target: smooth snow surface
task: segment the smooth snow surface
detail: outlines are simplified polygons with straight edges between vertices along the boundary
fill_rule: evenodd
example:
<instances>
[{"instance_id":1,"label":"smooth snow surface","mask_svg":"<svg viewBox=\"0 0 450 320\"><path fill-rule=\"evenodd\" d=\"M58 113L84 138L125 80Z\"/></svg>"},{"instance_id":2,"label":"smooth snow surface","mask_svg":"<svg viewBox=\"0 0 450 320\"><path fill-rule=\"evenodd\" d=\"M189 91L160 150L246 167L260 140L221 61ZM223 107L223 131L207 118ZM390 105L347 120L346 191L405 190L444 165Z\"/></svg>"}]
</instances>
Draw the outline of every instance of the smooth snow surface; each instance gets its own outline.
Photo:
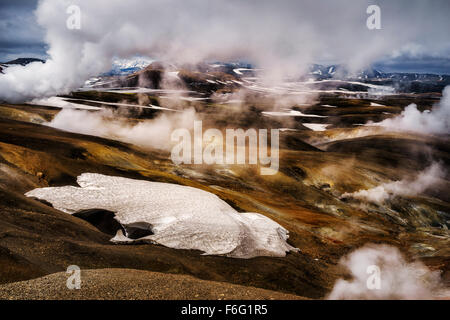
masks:
<instances>
[{"instance_id":1,"label":"smooth snow surface","mask_svg":"<svg viewBox=\"0 0 450 320\"><path fill-rule=\"evenodd\" d=\"M265 111L261 113L264 115L273 116L294 116L309 117L326 118L327 116L316 115L312 114L305 114L299 111L295 110L285 110L287 111L280 112L276 111L272 112Z\"/></svg>"},{"instance_id":2,"label":"smooth snow surface","mask_svg":"<svg viewBox=\"0 0 450 320\"><path fill-rule=\"evenodd\" d=\"M325 131L329 124L322 124L306 123L302 123L304 126L314 131Z\"/></svg>"},{"instance_id":3,"label":"smooth snow surface","mask_svg":"<svg viewBox=\"0 0 450 320\"><path fill-rule=\"evenodd\" d=\"M92 209L105 209L116 213L116 219L123 225L139 222L145 222L152 225L153 235L140 238L169 247L179 249L193 249L202 251L206 254L221 255L238 258L249 258L259 256L285 256L286 252L296 249L287 244L288 231L272 220L260 214L254 213L239 213L214 194L199 189L179 185L122 178L90 173L84 173L76 179L80 187L67 186L63 187L39 188L25 194L29 197L34 197L48 201L57 209L72 214L81 210ZM111 241L119 243L126 243L136 241L127 238L120 230Z\"/></svg>"},{"instance_id":4,"label":"smooth snow surface","mask_svg":"<svg viewBox=\"0 0 450 320\"><path fill-rule=\"evenodd\" d=\"M235 73L239 75L243 75L242 71L251 71L254 69L242 68L235 68L237 69L233 69L234 73Z\"/></svg>"}]
</instances>

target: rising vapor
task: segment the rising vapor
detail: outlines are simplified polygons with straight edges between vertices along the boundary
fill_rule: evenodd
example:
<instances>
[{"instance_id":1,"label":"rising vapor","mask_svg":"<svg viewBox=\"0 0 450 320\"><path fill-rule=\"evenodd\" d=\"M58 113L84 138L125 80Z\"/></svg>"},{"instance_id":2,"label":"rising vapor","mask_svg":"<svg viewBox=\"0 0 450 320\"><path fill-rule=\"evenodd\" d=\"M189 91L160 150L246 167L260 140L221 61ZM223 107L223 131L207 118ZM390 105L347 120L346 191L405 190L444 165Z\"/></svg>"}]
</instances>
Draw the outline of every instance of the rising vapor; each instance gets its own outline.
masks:
<instances>
[{"instance_id":1,"label":"rising vapor","mask_svg":"<svg viewBox=\"0 0 450 320\"><path fill-rule=\"evenodd\" d=\"M105 109L99 112L95 112L65 108L58 113L51 122L47 123L48 126L66 131L114 139L146 148L154 148L168 151L171 147L171 135L174 130L180 128L192 129L194 121L198 119L195 110L191 108L183 111L166 114L162 114L154 119L139 122L135 124L130 124L130 122L120 118L117 114L110 110Z\"/></svg>"},{"instance_id":2,"label":"rising vapor","mask_svg":"<svg viewBox=\"0 0 450 320\"><path fill-rule=\"evenodd\" d=\"M431 111L425 111L423 112L419 111L416 104L412 104L406 107L404 111L397 117L387 119L379 123L375 124L386 128L390 130L399 131L408 131L426 134L450 134L450 86L448 86L444 89L442 98L439 104L435 105Z\"/></svg>"},{"instance_id":3,"label":"rising vapor","mask_svg":"<svg viewBox=\"0 0 450 320\"><path fill-rule=\"evenodd\" d=\"M431 6L420 1L379 1L383 14L383 30L369 30L366 26L367 15L366 10L371 1L317 1L307 0L301 1L287 0L279 2L264 0L231 1L181 0L122 1L116 0L41 0L36 11L37 20L45 31L49 58L45 64L34 63L24 67L9 67L0 78L0 99L14 102L66 93L82 85L86 79L109 70L113 57L121 58L136 54L150 56L155 59L183 63L193 63L206 60L214 61L247 60L264 69L266 78L278 81L284 77L298 75L305 71L310 63L343 63L353 71L366 66L375 60L402 49L416 39L433 39L435 43L446 43L448 26L447 15L437 6ZM71 30L66 27L67 7L77 4L81 10L81 30ZM411 23L414 19L425 20L433 16L433 24L418 25ZM440 50L427 45L427 49Z\"/></svg>"},{"instance_id":4,"label":"rising vapor","mask_svg":"<svg viewBox=\"0 0 450 320\"><path fill-rule=\"evenodd\" d=\"M439 163L434 163L422 172L421 172L413 179L406 179L382 184L376 187L366 190L362 190L352 193L344 193L341 197L341 199L350 198L381 204L387 200L397 196L404 197L416 196L422 193L431 187L436 186L445 175L445 171Z\"/></svg>"},{"instance_id":5,"label":"rising vapor","mask_svg":"<svg viewBox=\"0 0 450 320\"><path fill-rule=\"evenodd\" d=\"M341 259L340 265L351 273L352 279L348 280L341 279L337 280L331 292L327 298L332 300L351 299L403 299L407 300L414 299L431 299L444 296L448 294L443 287L439 271L432 271L419 261L408 262L402 254L397 248L387 245L380 245L368 244L361 248L354 251ZM380 282L378 287L368 285L368 280L370 283L371 270L374 270L373 266L379 268L379 278Z\"/></svg>"}]
</instances>

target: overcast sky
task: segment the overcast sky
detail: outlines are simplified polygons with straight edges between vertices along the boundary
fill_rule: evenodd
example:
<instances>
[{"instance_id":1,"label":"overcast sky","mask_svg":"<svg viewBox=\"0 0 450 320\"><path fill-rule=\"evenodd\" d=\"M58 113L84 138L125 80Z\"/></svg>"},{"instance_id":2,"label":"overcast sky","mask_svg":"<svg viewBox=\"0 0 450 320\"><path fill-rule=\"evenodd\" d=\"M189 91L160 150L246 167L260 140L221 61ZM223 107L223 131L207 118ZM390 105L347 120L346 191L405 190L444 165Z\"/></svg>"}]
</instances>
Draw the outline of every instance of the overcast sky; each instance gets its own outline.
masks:
<instances>
[{"instance_id":1,"label":"overcast sky","mask_svg":"<svg viewBox=\"0 0 450 320\"><path fill-rule=\"evenodd\" d=\"M20 57L46 57L46 50L47 46L44 42L44 31L37 25L34 11L37 5L37 0L0 0L0 61L5 62Z\"/></svg>"},{"instance_id":2,"label":"overcast sky","mask_svg":"<svg viewBox=\"0 0 450 320\"><path fill-rule=\"evenodd\" d=\"M383 30L379 31L381 36L391 37L393 33L400 33L404 31L395 28L409 28L416 30L423 27L426 32L418 34L416 39L408 46L386 53L384 57L374 62L374 66L385 71L425 72L442 73L450 74L450 24L449 20L450 12L450 1L444 0L417 1L395 0L388 2L381 0L371 2L380 4L382 8L382 22ZM44 40L45 30L38 26L34 13L38 0L0 0L0 61L4 62L20 57L32 57L47 58L46 51L48 47ZM309 0L300 0L296 2L280 1L280 7L292 5L292 12L301 11L303 5L308 7L309 14L314 13L311 9ZM248 12L248 7L261 5L264 1L244 1L234 2L237 7L246 2L244 10ZM317 12L317 21L334 19L323 15L325 11L321 7ZM328 61L321 57L317 57L317 63L337 63L341 61L334 61L331 53ZM320 22L318 33L333 32L332 26L327 29L323 29L324 22ZM405 15L409 15L410 25L405 24ZM397 19L403 23L391 28ZM327 0L319 0L324 6L326 6ZM209 11L205 10L204 17L208 18ZM342 1L343 5L348 5L349 1ZM362 12L362 19L366 17L365 12ZM274 20L278 13L274 11ZM179 10L186 10L182 5ZM285 19L280 14L279 20ZM333 16L333 10L328 13ZM116 12L119 17L121 12ZM343 43L343 47L349 44ZM337 51L341 50L335 46ZM252 17L255 21L257 17ZM201 11L198 16L202 15ZM340 1L332 1L336 3Z\"/></svg>"}]
</instances>

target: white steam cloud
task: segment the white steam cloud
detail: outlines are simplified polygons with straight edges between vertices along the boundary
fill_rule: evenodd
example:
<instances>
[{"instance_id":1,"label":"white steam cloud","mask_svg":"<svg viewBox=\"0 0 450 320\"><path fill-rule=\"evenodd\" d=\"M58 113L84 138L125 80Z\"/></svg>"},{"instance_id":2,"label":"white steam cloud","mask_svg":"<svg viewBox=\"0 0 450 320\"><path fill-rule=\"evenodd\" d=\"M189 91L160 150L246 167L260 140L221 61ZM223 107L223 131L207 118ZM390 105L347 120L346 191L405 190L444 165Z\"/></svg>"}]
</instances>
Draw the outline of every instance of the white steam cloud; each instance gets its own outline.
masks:
<instances>
[{"instance_id":1,"label":"white steam cloud","mask_svg":"<svg viewBox=\"0 0 450 320\"><path fill-rule=\"evenodd\" d=\"M404 111L398 116L393 118L387 119L375 124L381 126L385 127L391 130L400 131L409 131L427 134L450 134L450 86L448 86L444 89L442 98L439 104L435 105L431 111L426 111L422 112L418 110L416 104L412 104L406 107Z\"/></svg>"},{"instance_id":2,"label":"white steam cloud","mask_svg":"<svg viewBox=\"0 0 450 320\"><path fill-rule=\"evenodd\" d=\"M340 264L351 273L352 279L348 280L341 279L337 280L332 291L327 298L332 300L351 299L366 299L370 300L381 299L391 300L392 299L425 299L444 298L449 292L442 286L441 282L440 272L436 271L432 271L420 261L408 262L397 248L386 245L375 245L369 244L349 254L341 259Z\"/></svg>"},{"instance_id":3,"label":"white steam cloud","mask_svg":"<svg viewBox=\"0 0 450 320\"><path fill-rule=\"evenodd\" d=\"M109 70L112 59L137 55L150 56L156 59L182 63L209 60L249 60L268 72L268 78L279 79L305 71L308 64L313 62L346 64L352 71L366 66L377 59L394 53L420 38L429 52L441 52L441 44L447 44L447 31L449 27L447 12L441 8L447 6L446 1L436 1L437 5L426 4L419 0L409 1L378 1L382 11L382 30L369 30L366 26L367 15L366 10L373 1L291 0L280 1L264 0L239 0L219 1L197 0L89 0L40 0L36 13L38 23L42 26L46 34L45 39L49 46L47 62L7 68L4 75L0 75L0 100L20 101L66 93L80 86L89 78ZM81 10L81 30L73 30L66 28L67 10L70 5L78 5ZM433 23L417 23L432 19Z\"/></svg>"},{"instance_id":4,"label":"white steam cloud","mask_svg":"<svg viewBox=\"0 0 450 320\"><path fill-rule=\"evenodd\" d=\"M191 108L181 112L175 112L168 114L162 114L158 117L154 119L131 124L129 119L120 119L111 111L106 109L98 112L72 109L64 109L60 111L48 125L52 127L67 131L113 139L147 148L155 148L163 150L170 150L171 146L171 135L174 130L180 128L192 129L194 121L197 120L195 110Z\"/></svg>"},{"instance_id":5,"label":"white steam cloud","mask_svg":"<svg viewBox=\"0 0 450 320\"><path fill-rule=\"evenodd\" d=\"M385 183L373 188L366 190L362 190L352 193L344 193L340 198L351 198L376 203L382 203L391 198L397 196L415 196L420 194L440 182L441 177L442 177L446 174L444 170L439 164L435 163L419 174L415 179L406 179L399 181Z\"/></svg>"}]
</instances>

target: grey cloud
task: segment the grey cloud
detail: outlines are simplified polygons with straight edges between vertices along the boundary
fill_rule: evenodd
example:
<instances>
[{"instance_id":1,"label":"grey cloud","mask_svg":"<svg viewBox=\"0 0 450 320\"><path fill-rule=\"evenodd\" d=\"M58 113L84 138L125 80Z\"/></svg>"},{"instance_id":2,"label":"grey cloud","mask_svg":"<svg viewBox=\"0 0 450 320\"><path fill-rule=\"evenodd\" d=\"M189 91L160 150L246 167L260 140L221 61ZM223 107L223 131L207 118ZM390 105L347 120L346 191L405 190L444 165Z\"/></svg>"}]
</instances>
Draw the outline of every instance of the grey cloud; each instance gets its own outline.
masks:
<instances>
[{"instance_id":1,"label":"grey cloud","mask_svg":"<svg viewBox=\"0 0 450 320\"><path fill-rule=\"evenodd\" d=\"M29 72L17 69L17 76L0 78L0 98L9 99L20 97L28 98L68 91L81 84L86 78L108 70L112 56L124 57L139 54L179 62L196 62L204 60L228 60L245 59L253 62L266 69L271 80L279 80L288 75L300 74L310 62L329 61L346 64L350 69L358 69L383 59L393 59L394 52L403 52L414 43L432 52L435 58L447 57L442 44L448 42L449 18L449 2L445 0L432 0L425 3L419 0L377 1L382 11L382 30L368 30L366 26L366 8L374 1L290 0L279 1L259 0L238 1L178 0L125 1L111 0L42 0L38 9L38 22L45 29L51 58L45 65L29 67ZM71 30L66 29L66 9L70 4L78 4L82 11L82 30ZM15 92L14 82L21 77L31 87L25 92Z\"/></svg>"},{"instance_id":2,"label":"grey cloud","mask_svg":"<svg viewBox=\"0 0 450 320\"><path fill-rule=\"evenodd\" d=\"M441 57L427 56L414 58L414 57L405 56L401 56L396 58L384 60L379 62L375 64L375 67L380 69L385 72L396 72L419 73L426 73L443 74L450 75L450 57Z\"/></svg>"},{"instance_id":3,"label":"grey cloud","mask_svg":"<svg viewBox=\"0 0 450 320\"><path fill-rule=\"evenodd\" d=\"M0 3L0 61L4 62L22 55L44 57L46 45L44 41L44 30L38 26L34 12L37 6L38 0L20 0L16 1L2 0Z\"/></svg>"}]
</instances>

